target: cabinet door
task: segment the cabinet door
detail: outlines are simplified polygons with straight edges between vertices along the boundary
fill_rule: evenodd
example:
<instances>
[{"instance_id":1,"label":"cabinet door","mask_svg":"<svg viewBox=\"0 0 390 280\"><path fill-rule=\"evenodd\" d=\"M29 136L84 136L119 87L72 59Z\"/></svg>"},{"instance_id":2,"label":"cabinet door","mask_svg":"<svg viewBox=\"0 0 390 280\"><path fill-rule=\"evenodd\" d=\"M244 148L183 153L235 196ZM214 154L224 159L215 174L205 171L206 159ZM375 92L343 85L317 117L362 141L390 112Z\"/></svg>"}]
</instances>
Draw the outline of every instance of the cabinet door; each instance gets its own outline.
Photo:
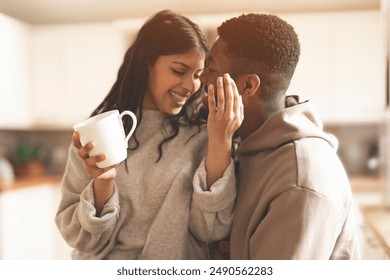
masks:
<instances>
[{"instance_id":1,"label":"cabinet door","mask_svg":"<svg viewBox=\"0 0 390 280\"><path fill-rule=\"evenodd\" d=\"M33 89L34 105L34 120L37 125L45 125L70 128L77 122L87 117L108 93L115 79L126 48L124 37L120 30L104 24L87 24L71 26L46 26L34 28L33 35L33 73L34 85Z\"/></svg>"},{"instance_id":2,"label":"cabinet door","mask_svg":"<svg viewBox=\"0 0 390 280\"><path fill-rule=\"evenodd\" d=\"M30 91L31 83L29 69L29 47L30 32L28 26L18 21L4 15L0 13L0 37L1 39L0 48L0 129L3 128L27 127L30 123L31 118L30 109Z\"/></svg>"},{"instance_id":3,"label":"cabinet door","mask_svg":"<svg viewBox=\"0 0 390 280\"><path fill-rule=\"evenodd\" d=\"M298 14L296 15L289 15L283 16L294 28L298 35L301 48L300 58L294 75L287 93L294 96L296 94L302 97L302 100L312 100L315 104L321 116L324 117L331 114L331 99L329 94L331 90L331 83L329 73L331 66L330 32L329 31L329 14Z\"/></svg>"},{"instance_id":4,"label":"cabinet door","mask_svg":"<svg viewBox=\"0 0 390 280\"><path fill-rule=\"evenodd\" d=\"M0 255L2 259L20 260L25 259L48 259L69 258L70 254L66 254L70 251L64 241L59 238L59 234L54 221L56 210L58 206L58 194L59 188L48 185L38 185L20 189L7 191L0 194L0 203L1 243L0 247L1 251Z\"/></svg>"},{"instance_id":5,"label":"cabinet door","mask_svg":"<svg viewBox=\"0 0 390 280\"><path fill-rule=\"evenodd\" d=\"M33 100L32 104L33 111L34 123L45 124L52 123L56 123L61 113L59 109L66 99L66 94L64 77L66 73L64 69L65 61L64 50L66 41L62 33L50 28L36 31L34 28L32 40L32 54Z\"/></svg>"},{"instance_id":6,"label":"cabinet door","mask_svg":"<svg viewBox=\"0 0 390 280\"><path fill-rule=\"evenodd\" d=\"M357 121L366 122L375 122L381 120L384 116L385 103L386 99L385 94L385 77L386 71L384 26L380 12L347 13L335 14L330 22L331 45L332 61L332 68L330 72L330 79L332 82L332 105L333 111L331 116L329 116L329 120L336 121L339 119L349 122Z\"/></svg>"}]
</instances>

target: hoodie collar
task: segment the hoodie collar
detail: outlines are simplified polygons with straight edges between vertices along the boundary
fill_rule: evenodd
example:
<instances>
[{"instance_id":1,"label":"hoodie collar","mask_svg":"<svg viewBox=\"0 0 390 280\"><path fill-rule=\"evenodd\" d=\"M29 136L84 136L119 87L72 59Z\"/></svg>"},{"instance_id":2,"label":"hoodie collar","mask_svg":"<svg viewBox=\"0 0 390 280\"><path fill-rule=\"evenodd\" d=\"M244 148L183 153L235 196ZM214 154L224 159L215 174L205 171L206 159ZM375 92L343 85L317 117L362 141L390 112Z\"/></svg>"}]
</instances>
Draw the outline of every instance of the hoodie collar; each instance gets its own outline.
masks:
<instances>
[{"instance_id":1,"label":"hoodie collar","mask_svg":"<svg viewBox=\"0 0 390 280\"><path fill-rule=\"evenodd\" d=\"M328 142L334 149L337 149L337 139L332 135L328 134L323 131L323 124L317 111L314 105L311 101L305 101L300 104L298 96L286 96L286 108L271 115L260 128L243 140L238 149L238 153L248 153L259 152L268 149L274 149L282 145L287 142L293 141L302 138L314 137L321 138Z\"/></svg>"}]
</instances>

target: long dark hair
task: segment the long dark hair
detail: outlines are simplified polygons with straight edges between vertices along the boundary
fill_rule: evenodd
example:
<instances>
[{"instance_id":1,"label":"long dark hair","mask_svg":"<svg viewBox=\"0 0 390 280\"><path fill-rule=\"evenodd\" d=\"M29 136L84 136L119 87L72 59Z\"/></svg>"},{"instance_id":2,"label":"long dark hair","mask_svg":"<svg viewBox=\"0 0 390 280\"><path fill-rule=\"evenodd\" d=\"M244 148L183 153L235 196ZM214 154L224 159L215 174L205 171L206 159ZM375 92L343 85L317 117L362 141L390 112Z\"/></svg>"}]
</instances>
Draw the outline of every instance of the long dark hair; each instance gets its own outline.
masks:
<instances>
[{"instance_id":1,"label":"long dark hair","mask_svg":"<svg viewBox=\"0 0 390 280\"><path fill-rule=\"evenodd\" d=\"M192 48L196 48L207 54L209 49L206 39L197 25L185 17L168 10L163 10L148 19L139 31L135 40L126 52L123 62L119 69L117 78L109 93L98 107L93 111L92 116L110 110L116 109L121 112L125 110L131 110L137 114L139 124L142 120L142 106L149 79L149 67L153 65L160 56L184 53ZM205 122L205 118L195 110L190 109L199 98L202 89L202 85L199 90L189 100L178 115L166 117L174 131L164 139L158 147L159 153L158 161L162 155L162 145L166 142L176 137L179 131L179 119L191 124L195 124L199 125ZM132 123L126 117L124 124L126 133L130 130ZM136 145L131 149L136 149L140 143L135 137Z\"/></svg>"}]
</instances>

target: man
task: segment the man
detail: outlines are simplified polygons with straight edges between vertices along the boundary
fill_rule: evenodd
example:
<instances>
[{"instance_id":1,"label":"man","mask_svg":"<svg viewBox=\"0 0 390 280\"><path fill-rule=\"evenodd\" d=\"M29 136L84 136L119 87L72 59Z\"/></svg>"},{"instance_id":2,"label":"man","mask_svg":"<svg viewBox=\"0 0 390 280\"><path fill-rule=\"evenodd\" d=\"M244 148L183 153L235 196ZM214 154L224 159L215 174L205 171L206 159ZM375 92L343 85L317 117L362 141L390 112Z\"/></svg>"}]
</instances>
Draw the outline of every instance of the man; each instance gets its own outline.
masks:
<instances>
[{"instance_id":1,"label":"man","mask_svg":"<svg viewBox=\"0 0 390 280\"><path fill-rule=\"evenodd\" d=\"M215 84L216 78L228 72L236 83L244 105L244 120L238 132L242 141L237 151L239 163L238 182L238 195L230 241L230 259L359 259L358 243L353 217L354 211L350 186L344 169L336 153L337 139L322 131L322 123L311 101L301 102L297 96L285 96L299 58L300 47L297 35L292 26L276 16L261 14L248 14L225 21L218 29L218 37L211 50L208 64L201 78L206 85Z\"/></svg>"}]
</instances>

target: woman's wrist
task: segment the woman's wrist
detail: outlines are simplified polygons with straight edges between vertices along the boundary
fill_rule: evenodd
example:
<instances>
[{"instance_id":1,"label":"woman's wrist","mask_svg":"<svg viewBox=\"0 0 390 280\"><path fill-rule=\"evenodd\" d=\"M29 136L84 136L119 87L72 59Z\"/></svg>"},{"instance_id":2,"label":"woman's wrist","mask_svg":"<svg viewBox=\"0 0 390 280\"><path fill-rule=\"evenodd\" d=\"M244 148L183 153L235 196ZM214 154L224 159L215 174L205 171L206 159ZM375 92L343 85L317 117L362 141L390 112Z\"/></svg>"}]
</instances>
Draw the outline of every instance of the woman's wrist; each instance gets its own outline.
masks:
<instances>
[{"instance_id":1,"label":"woman's wrist","mask_svg":"<svg viewBox=\"0 0 390 280\"><path fill-rule=\"evenodd\" d=\"M208 147L208 152L206 157L205 166L207 174L207 187L210 188L212 184L214 184L218 179L222 177L226 169L230 165L231 151L231 143L218 143L220 144L209 142Z\"/></svg>"},{"instance_id":2,"label":"woman's wrist","mask_svg":"<svg viewBox=\"0 0 390 280\"><path fill-rule=\"evenodd\" d=\"M111 197L113 193L114 185L114 178L110 179L95 179L94 184L94 194L95 206L97 214L98 215L99 215L104 206Z\"/></svg>"}]
</instances>

